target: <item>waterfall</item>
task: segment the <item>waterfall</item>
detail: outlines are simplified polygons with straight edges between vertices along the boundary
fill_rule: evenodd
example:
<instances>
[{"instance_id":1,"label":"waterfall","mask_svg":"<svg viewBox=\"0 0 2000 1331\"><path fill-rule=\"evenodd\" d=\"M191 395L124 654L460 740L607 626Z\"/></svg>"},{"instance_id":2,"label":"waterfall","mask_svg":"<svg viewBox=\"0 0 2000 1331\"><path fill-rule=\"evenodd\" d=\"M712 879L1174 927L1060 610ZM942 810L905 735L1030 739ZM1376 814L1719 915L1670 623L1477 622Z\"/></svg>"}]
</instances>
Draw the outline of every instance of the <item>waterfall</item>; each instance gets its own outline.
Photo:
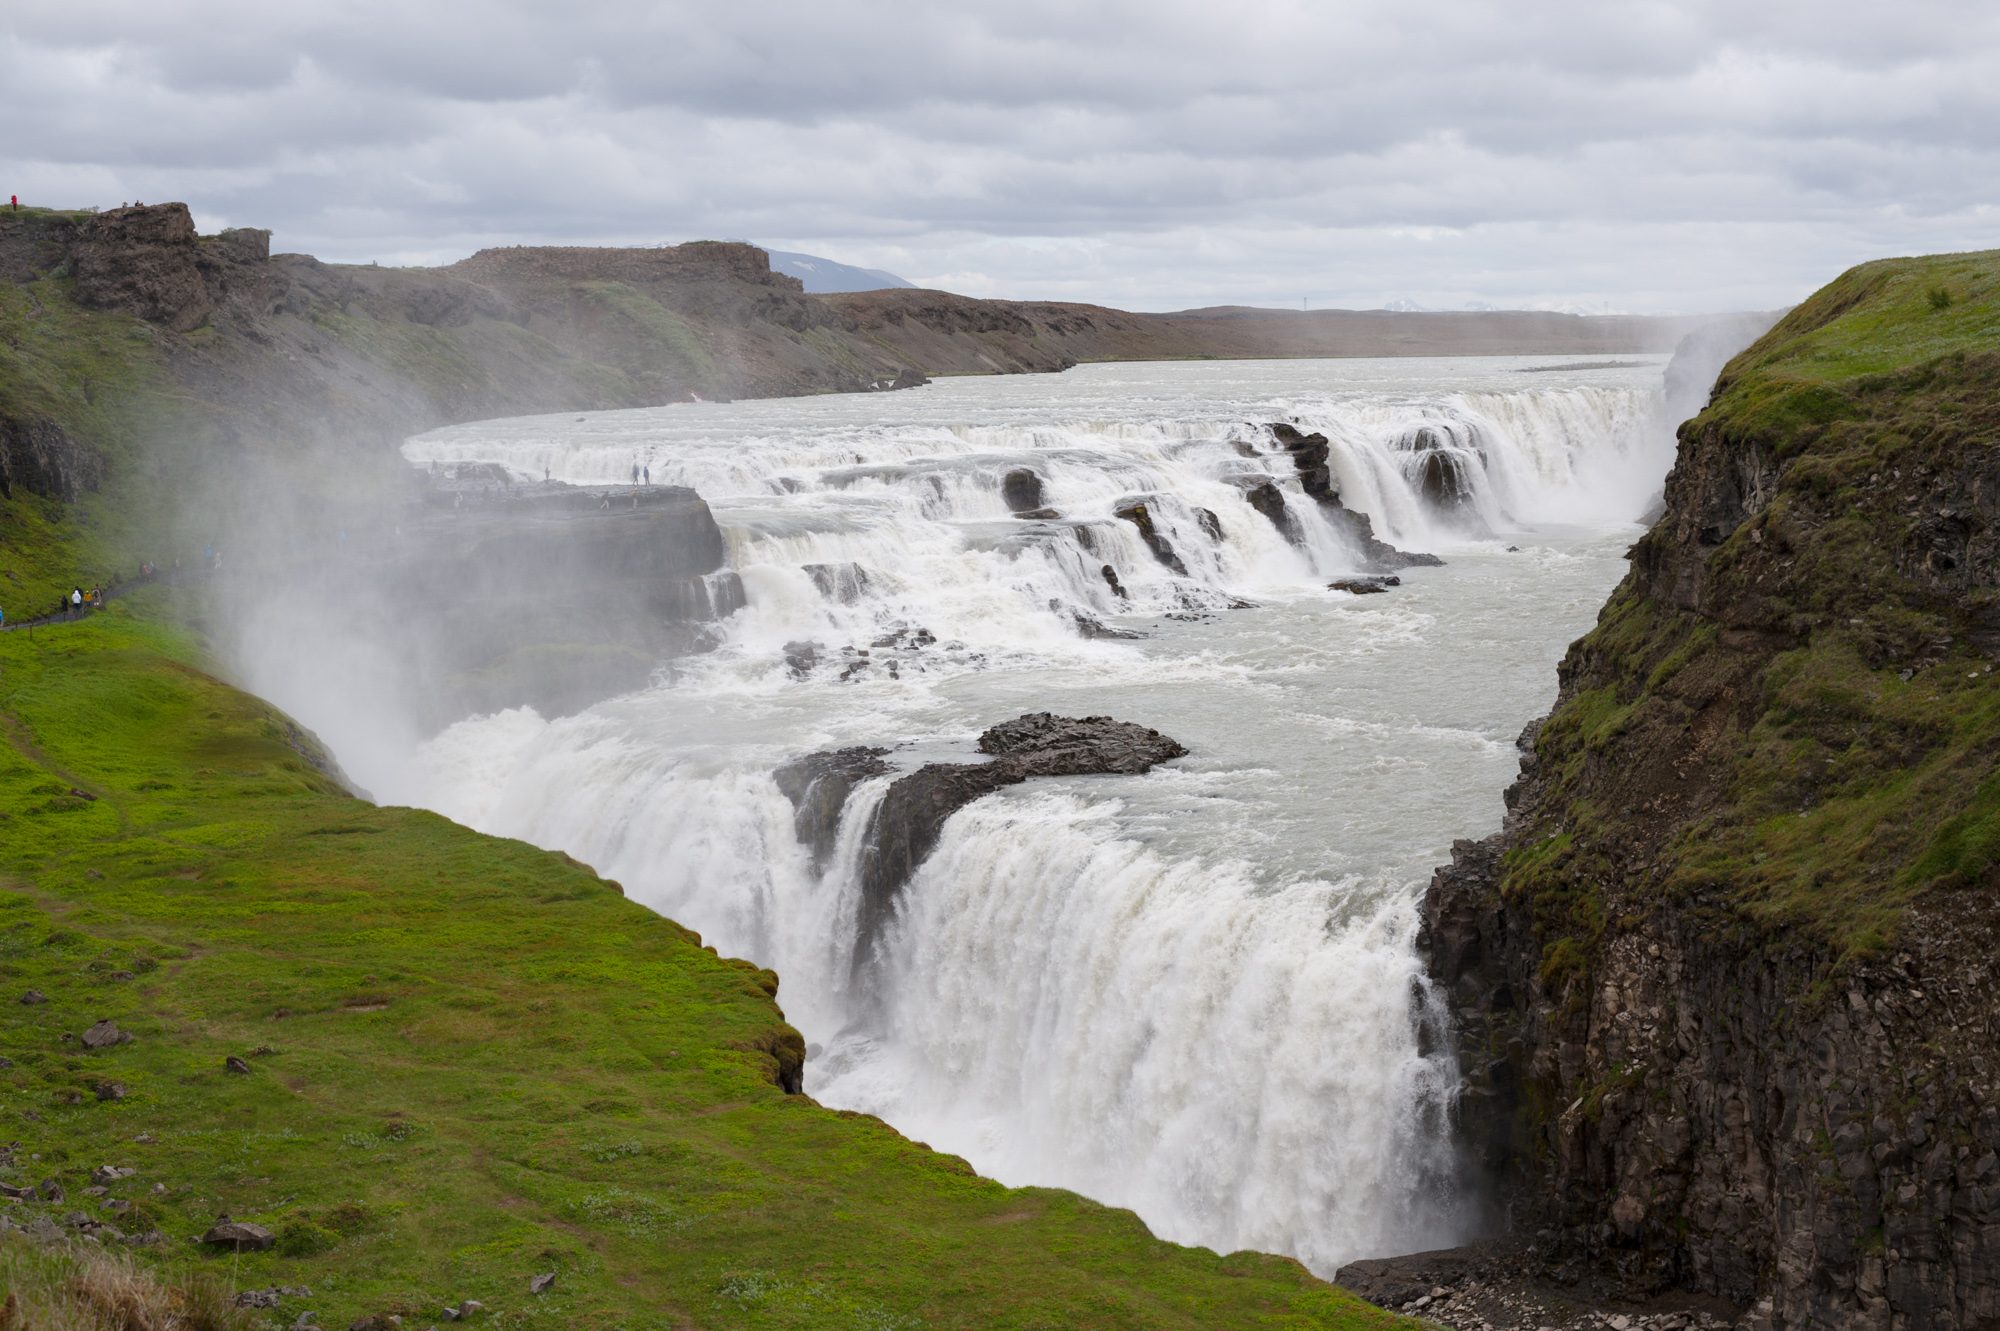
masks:
<instances>
[{"instance_id":1,"label":"waterfall","mask_svg":"<svg viewBox=\"0 0 2000 1331\"><path fill-rule=\"evenodd\" d=\"M1274 366L1218 389L1214 367L1097 367L1041 382L959 381L886 397L692 406L455 426L408 442L414 463L497 463L523 478L626 485L636 461L659 483L693 485L715 511L742 594L710 652L665 663L649 688L558 719L521 708L464 720L421 743L374 792L576 855L722 950L777 969L785 1012L810 1040L806 1090L829 1104L869 1111L1008 1182L1066 1186L1135 1210L1165 1238L1292 1253L1325 1275L1351 1257L1446 1244L1463 1236L1445 1124L1456 1080L1414 947L1415 901L1452 838L1491 830L1521 723L1546 705L1554 661L1615 578L1632 523L1672 457L1656 385L1637 375L1542 377L1529 389L1476 362L1381 370L1382 387L1327 390L1325 366ZM1174 734L1192 755L1151 775L1030 782L965 806L903 889L864 982L854 972L861 864L871 816L894 778L930 760L971 761L970 739L995 720L1037 709L1118 715ZM1444 555L1390 595L1357 597L1325 585L1364 566L1349 524L1310 495L1270 424L1325 435L1331 488L1392 545ZM893 770L852 790L831 849L816 861L772 772L800 755L848 745L886 745ZM326 737L341 751L340 712L327 708Z\"/></svg>"}]
</instances>

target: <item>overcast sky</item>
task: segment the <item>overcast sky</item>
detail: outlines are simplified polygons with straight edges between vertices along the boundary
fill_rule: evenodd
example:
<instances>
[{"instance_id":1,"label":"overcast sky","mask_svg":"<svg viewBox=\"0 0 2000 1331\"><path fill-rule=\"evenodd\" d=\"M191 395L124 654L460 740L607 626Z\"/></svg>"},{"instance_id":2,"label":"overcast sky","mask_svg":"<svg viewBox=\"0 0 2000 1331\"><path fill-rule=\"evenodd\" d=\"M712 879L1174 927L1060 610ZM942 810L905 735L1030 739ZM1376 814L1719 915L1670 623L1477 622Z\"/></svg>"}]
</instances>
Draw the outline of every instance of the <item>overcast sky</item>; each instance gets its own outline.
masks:
<instances>
[{"instance_id":1,"label":"overcast sky","mask_svg":"<svg viewBox=\"0 0 2000 1331\"><path fill-rule=\"evenodd\" d=\"M270 226L276 247L344 260L432 264L505 243L625 244L736 237L898 272L917 282L976 295L1081 299L1146 310L1233 303L1377 306L1392 300L1649 311L1766 307L1793 302L1852 262L1887 254L2000 246L2000 4L1992 0L1638 0L1063 0L668 3L400 0L0 0L0 191L59 206L186 199L202 227Z\"/></svg>"}]
</instances>

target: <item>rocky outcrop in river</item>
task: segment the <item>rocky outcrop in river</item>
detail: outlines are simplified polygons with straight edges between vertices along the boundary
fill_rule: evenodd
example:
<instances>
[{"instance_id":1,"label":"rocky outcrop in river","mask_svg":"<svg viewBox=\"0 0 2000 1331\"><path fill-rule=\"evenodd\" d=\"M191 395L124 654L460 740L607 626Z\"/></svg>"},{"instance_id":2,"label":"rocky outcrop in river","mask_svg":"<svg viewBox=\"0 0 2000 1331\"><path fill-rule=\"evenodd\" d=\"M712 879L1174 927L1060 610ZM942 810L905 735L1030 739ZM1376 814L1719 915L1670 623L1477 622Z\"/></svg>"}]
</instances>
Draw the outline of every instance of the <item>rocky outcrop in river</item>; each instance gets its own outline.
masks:
<instances>
[{"instance_id":1,"label":"rocky outcrop in river","mask_svg":"<svg viewBox=\"0 0 2000 1331\"><path fill-rule=\"evenodd\" d=\"M1274 441L1294 458L1303 491L1317 502L1325 514L1344 535L1373 572L1387 572L1415 566L1438 566L1444 561L1430 553L1403 551L1377 538L1368 515L1345 506L1333 479L1330 458L1330 442L1323 433L1304 433L1288 423L1278 422L1270 427ZM1252 500L1290 539L1296 540L1295 522L1272 507L1269 500Z\"/></svg>"},{"instance_id":2,"label":"rocky outcrop in river","mask_svg":"<svg viewBox=\"0 0 2000 1331\"><path fill-rule=\"evenodd\" d=\"M979 736L978 749L990 761L975 763L929 763L895 780L873 814L861 863L861 903L858 925L857 970L872 961L874 941L892 914L896 898L912 874L935 847L946 820L959 809L986 794L1037 777L1141 774L1188 751L1180 743L1150 728L1104 716L1076 718L1034 712L991 727ZM845 800L858 782L889 771L881 749L852 748L806 756L777 769L776 780L797 811L800 838L821 860L831 846Z\"/></svg>"}]
</instances>

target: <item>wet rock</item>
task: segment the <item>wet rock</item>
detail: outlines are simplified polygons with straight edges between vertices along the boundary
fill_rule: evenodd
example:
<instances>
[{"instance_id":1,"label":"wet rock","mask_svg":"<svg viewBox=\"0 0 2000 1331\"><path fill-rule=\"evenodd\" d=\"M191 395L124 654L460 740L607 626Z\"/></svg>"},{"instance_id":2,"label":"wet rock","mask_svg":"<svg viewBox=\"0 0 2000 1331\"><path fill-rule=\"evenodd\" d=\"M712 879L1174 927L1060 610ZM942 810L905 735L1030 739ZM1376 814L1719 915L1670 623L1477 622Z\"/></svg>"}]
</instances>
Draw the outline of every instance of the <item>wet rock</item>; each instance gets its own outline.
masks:
<instances>
[{"instance_id":1,"label":"wet rock","mask_svg":"<svg viewBox=\"0 0 2000 1331\"><path fill-rule=\"evenodd\" d=\"M74 502L85 493L98 490L104 472L101 454L73 438L53 422L42 418L22 419L0 415L0 497L10 497L17 490L64 502Z\"/></svg>"},{"instance_id":2,"label":"wet rock","mask_svg":"<svg viewBox=\"0 0 2000 1331\"><path fill-rule=\"evenodd\" d=\"M1381 594L1402 583L1400 577L1393 575L1368 575L1341 579L1328 584L1329 590L1342 591L1357 595Z\"/></svg>"},{"instance_id":3,"label":"wet rock","mask_svg":"<svg viewBox=\"0 0 2000 1331\"><path fill-rule=\"evenodd\" d=\"M865 568L853 561L835 564L819 563L803 565L802 569L825 599L842 604L854 604L866 593L870 585L870 578Z\"/></svg>"},{"instance_id":4,"label":"wet rock","mask_svg":"<svg viewBox=\"0 0 2000 1331\"><path fill-rule=\"evenodd\" d=\"M711 574L662 581L658 609L668 620L686 623L711 623L725 619L747 605L747 596L738 573L732 570L722 570Z\"/></svg>"},{"instance_id":5,"label":"wet rock","mask_svg":"<svg viewBox=\"0 0 2000 1331\"><path fill-rule=\"evenodd\" d=\"M994 726L981 735L977 748L993 760L983 763L932 763L891 783L874 815L861 867L862 889L855 967L862 970L872 958L874 941L904 883L934 847L949 815L987 793L1036 777L1115 774L1137 775L1187 752L1181 744L1153 729L1107 717L1070 718L1035 712Z\"/></svg>"},{"instance_id":6,"label":"wet rock","mask_svg":"<svg viewBox=\"0 0 2000 1331\"><path fill-rule=\"evenodd\" d=\"M799 841L811 849L815 871L822 869L836 842L841 814L854 788L867 780L893 770L885 760L888 749L859 746L801 756L773 771L773 779L795 809L795 828Z\"/></svg>"},{"instance_id":7,"label":"wet rock","mask_svg":"<svg viewBox=\"0 0 2000 1331\"><path fill-rule=\"evenodd\" d=\"M272 1247L275 1239L271 1232L261 1226L251 1223L224 1220L214 1225L201 1236L201 1243L229 1248L235 1251L262 1251Z\"/></svg>"},{"instance_id":8,"label":"wet rock","mask_svg":"<svg viewBox=\"0 0 2000 1331\"><path fill-rule=\"evenodd\" d=\"M810 674L819 663L821 647L817 642L794 641L784 644L783 657L790 672L795 678L803 678Z\"/></svg>"},{"instance_id":9,"label":"wet rock","mask_svg":"<svg viewBox=\"0 0 2000 1331\"><path fill-rule=\"evenodd\" d=\"M1458 510L1470 504L1473 496L1473 488L1463 461L1452 453L1433 450L1419 459L1411 479L1422 498L1433 508L1446 512Z\"/></svg>"},{"instance_id":10,"label":"wet rock","mask_svg":"<svg viewBox=\"0 0 2000 1331\"><path fill-rule=\"evenodd\" d=\"M1408 567L1441 565L1444 561L1432 554L1402 551L1375 536L1368 515L1346 508L1332 479L1329 441L1322 433L1307 434L1282 421L1271 426L1274 441L1294 458L1303 491L1317 502L1326 517L1370 564L1379 570L1390 571Z\"/></svg>"},{"instance_id":11,"label":"wet rock","mask_svg":"<svg viewBox=\"0 0 2000 1331\"><path fill-rule=\"evenodd\" d=\"M1245 490L1245 498L1249 505L1267 519L1291 545L1301 546L1305 545L1305 536L1298 520L1286 504L1282 492L1275 483L1267 480Z\"/></svg>"},{"instance_id":12,"label":"wet rock","mask_svg":"<svg viewBox=\"0 0 2000 1331\"><path fill-rule=\"evenodd\" d=\"M980 752L1007 760L1025 777L1102 774L1143 774L1159 763L1186 755L1185 746L1153 729L1103 716L1075 719L1047 713L1032 713L995 725L981 735L978 745Z\"/></svg>"},{"instance_id":13,"label":"wet rock","mask_svg":"<svg viewBox=\"0 0 2000 1331\"><path fill-rule=\"evenodd\" d=\"M1131 640L1143 640L1147 635L1137 631L1111 627L1092 616L1079 611L1071 611L1071 617L1079 634L1086 639Z\"/></svg>"},{"instance_id":14,"label":"wet rock","mask_svg":"<svg viewBox=\"0 0 2000 1331\"><path fill-rule=\"evenodd\" d=\"M1137 528L1142 540L1157 561L1177 575L1187 576L1189 571L1168 540L1158 531L1150 510L1145 502L1133 502L1114 510L1115 516L1131 523Z\"/></svg>"},{"instance_id":15,"label":"wet rock","mask_svg":"<svg viewBox=\"0 0 2000 1331\"><path fill-rule=\"evenodd\" d=\"M128 1042L133 1038L130 1034L121 1030L112 1020L99 1020L83 1033L81 1040L84 1047L89 1050L104 1050Z\"/></svg>"},{"instance_id":16,"label":"wet rock","mask_svg":"<svg viewBox=\"0 0 2000 1331\"><path fill-rule=\"evenodd\" d=\"M1114 567L1107 563L1102 566L1101 574L1107 585L1116 596L1122 601L1130 599L1118 576Z\"/></svg>"},{"instance_id":17,"label":"wet rock","mask_svg":"<svg viewBox=\"0 0 2000 1331\"><path fill-rule=\"evenodd\" d=\"M1017 515L1029 515L1031 511L1044 509L1045 505L1043 483L1041 477L1031 469L1019 468L1007 472L1002 483L1002 498L1011 512Z\"/></svg>"},{"instance_id":18,"label":"wet rock","mask_svg":"<svg viewBox=\"0 0 2000 1331\"><path fill-rule=\"evenodd\" d=\"M1053 508L1043 507L1015 513L1016 517L1025 520L1057 520L1061 518L1061 513Z\"/></svg>"},{"instance_id":19,"label":"wet rock","mask_svg":"<svg viewBox=\"0 0 2000 1331\"><path fill-rule=\"evenodd\" d=\"M1196 508L1196 513L1198 524L1210 539L1219 544L1224 541L1224 530L1218 514L1208 508Z\"/></svg>"}]
</instances>

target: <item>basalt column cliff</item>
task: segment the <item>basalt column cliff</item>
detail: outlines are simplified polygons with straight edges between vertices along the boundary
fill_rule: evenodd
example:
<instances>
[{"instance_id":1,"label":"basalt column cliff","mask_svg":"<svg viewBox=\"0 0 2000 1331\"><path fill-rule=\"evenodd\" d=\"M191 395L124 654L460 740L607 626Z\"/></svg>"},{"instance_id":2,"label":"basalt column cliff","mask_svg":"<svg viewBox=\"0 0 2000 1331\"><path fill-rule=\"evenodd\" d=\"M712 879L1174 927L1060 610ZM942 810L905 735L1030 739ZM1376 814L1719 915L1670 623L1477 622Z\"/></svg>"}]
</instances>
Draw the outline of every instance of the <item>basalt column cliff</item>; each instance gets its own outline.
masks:
<instances>
[{"instance_id":1,"label":"basalt column cliff","mask_svg":"<svg viewBox=\"0 0 2000 1331\"><path fill-rule=\"evenodd\" d=\"M1820 292L1726 368L1707 410L1684 427L1662 518L1633 551L1631 574L1564 663L1555 711L1529 734L1504 833L1459 847L1425 900L1428 961L1456 1009L1468 1088L1460 1115L1470 1149L1513 1229L1573 1268L1594 1267L1639 1288L1696 1287L1740 1302L1771 1327L1935 1328L2000 1326L2000 988L1991 971L2000 935L2000 676L2000 253L1867 264Z\"/></svg>"}]
</instances>

